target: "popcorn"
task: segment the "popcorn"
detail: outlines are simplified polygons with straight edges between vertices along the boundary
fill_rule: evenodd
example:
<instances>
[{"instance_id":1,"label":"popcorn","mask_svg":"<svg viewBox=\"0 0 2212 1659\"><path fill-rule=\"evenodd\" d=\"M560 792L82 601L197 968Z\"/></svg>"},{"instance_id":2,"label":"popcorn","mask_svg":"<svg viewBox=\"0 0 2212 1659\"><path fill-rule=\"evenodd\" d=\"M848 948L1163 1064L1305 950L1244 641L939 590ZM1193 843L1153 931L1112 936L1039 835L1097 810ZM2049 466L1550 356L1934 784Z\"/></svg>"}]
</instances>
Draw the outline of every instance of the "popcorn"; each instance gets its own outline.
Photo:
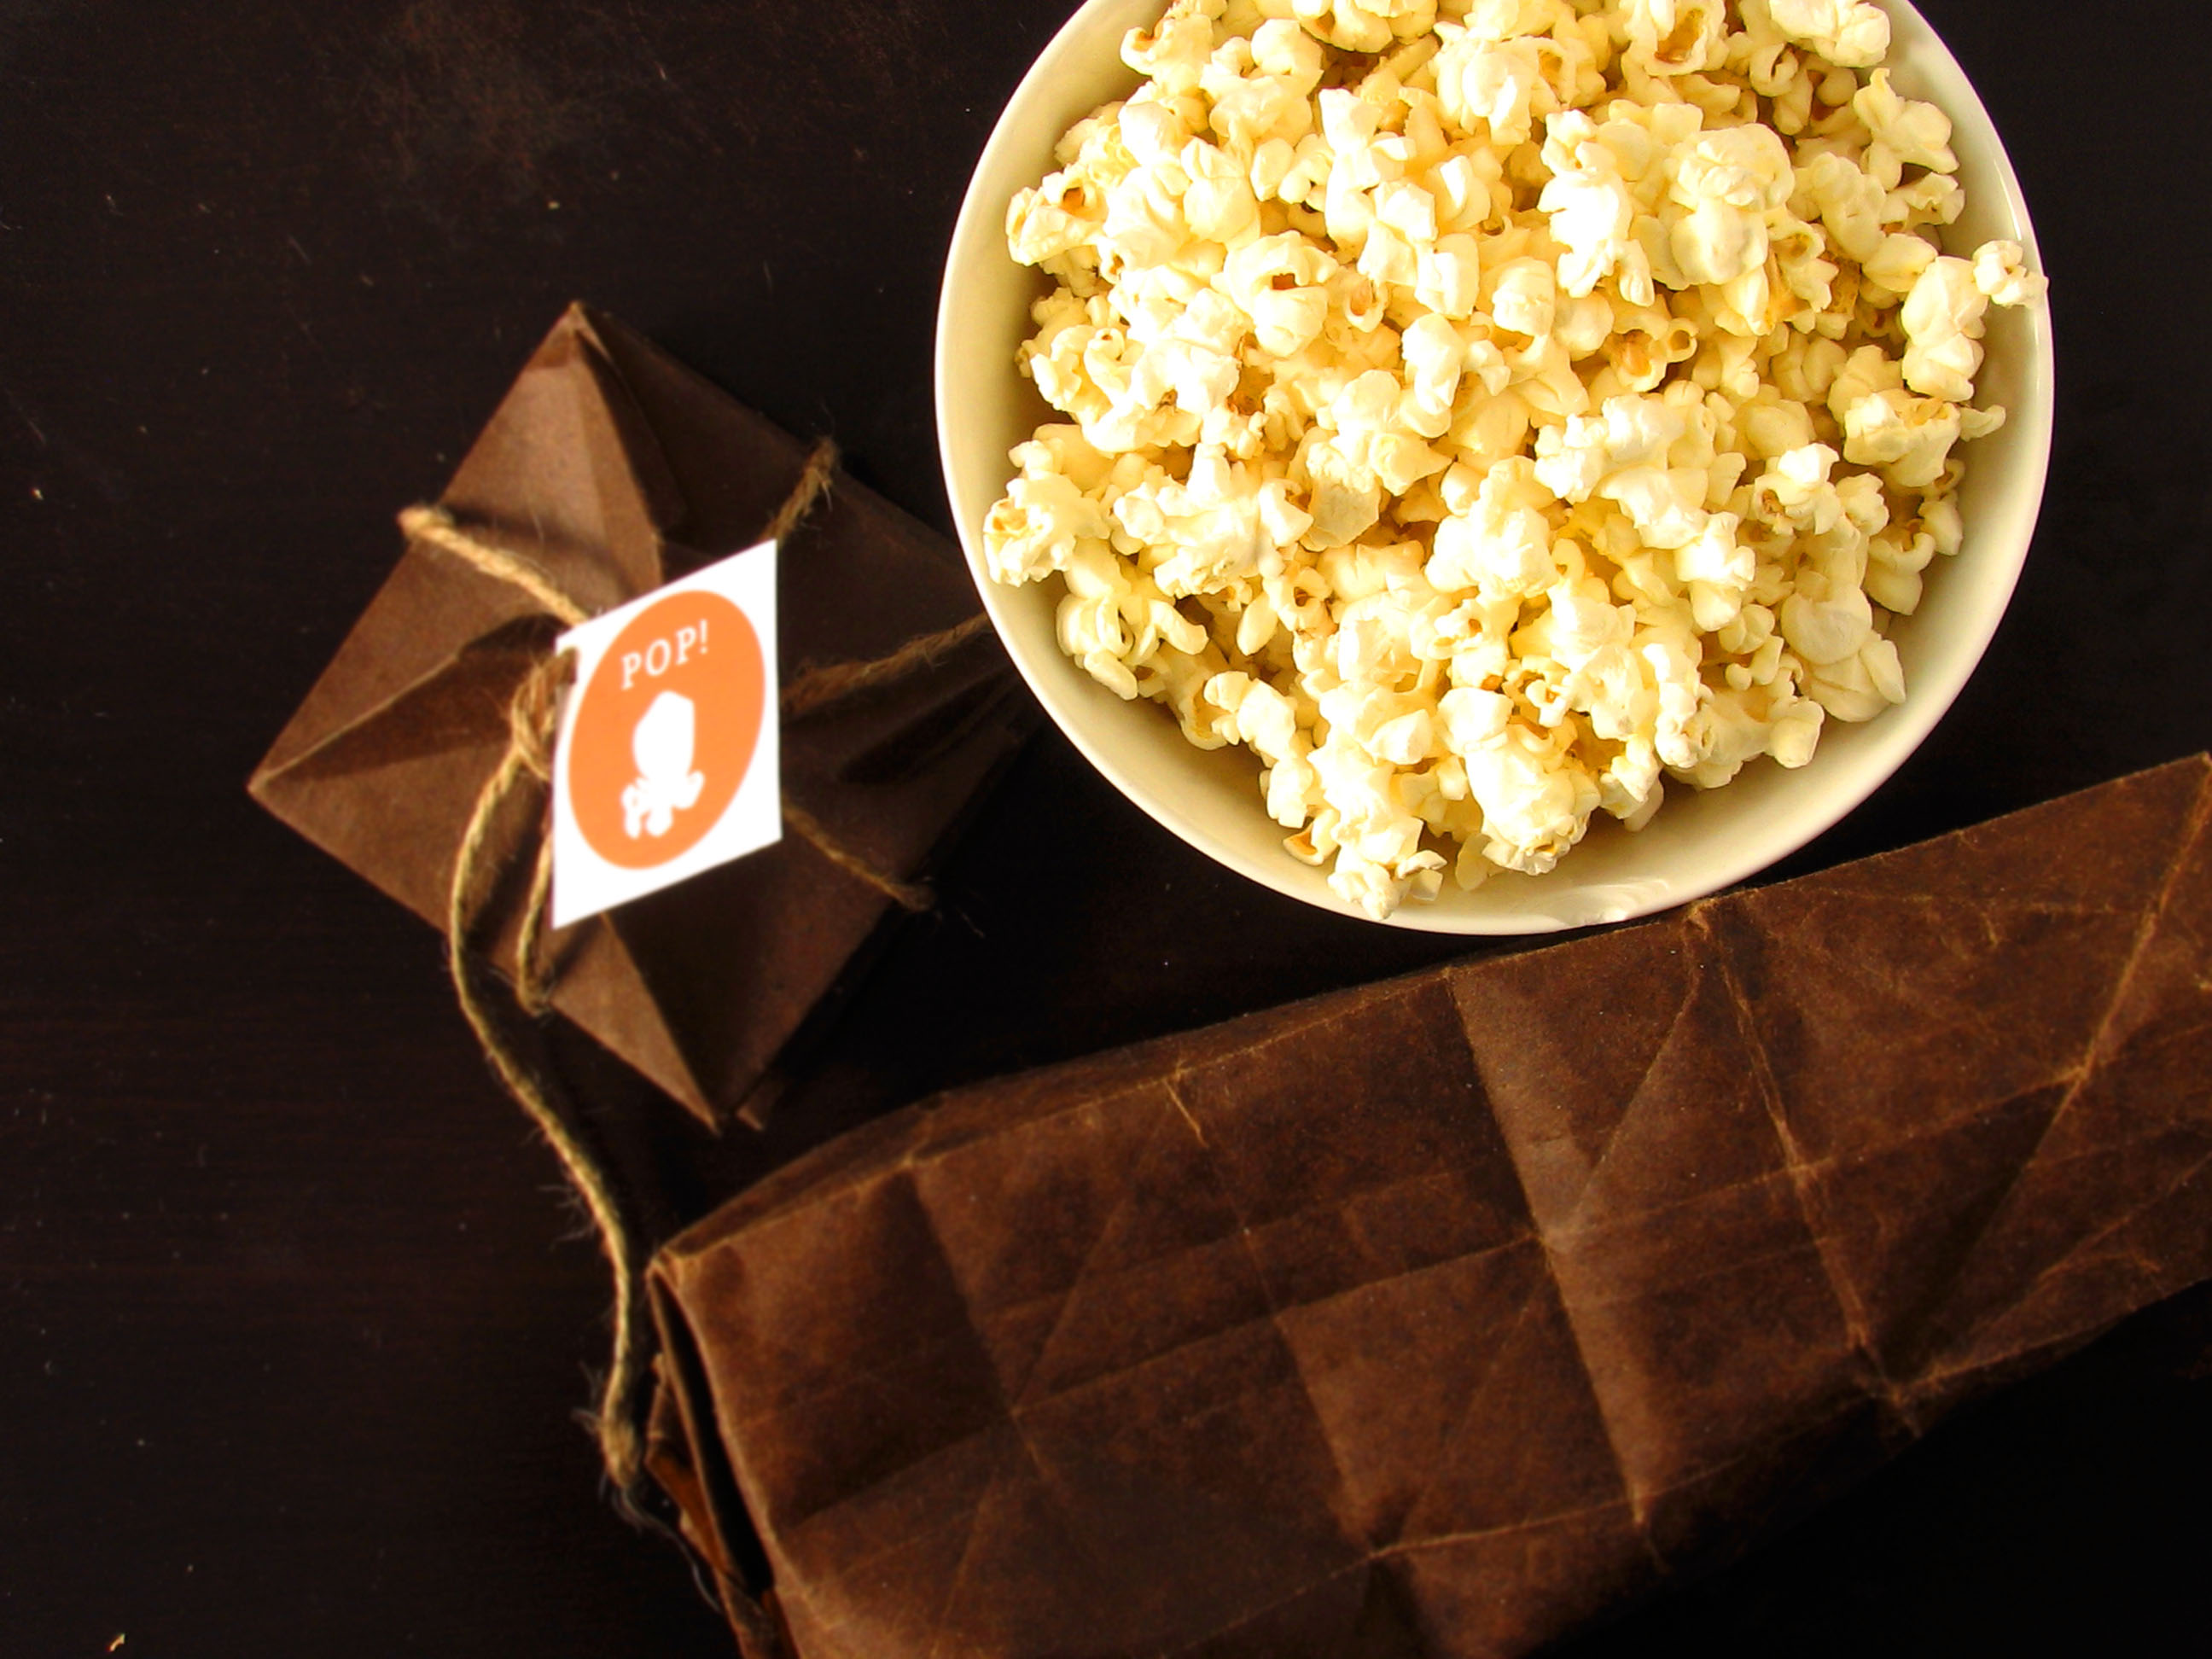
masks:
<instances>
[{"instance_id":1,"label":"popcorn","mask_svg":"<svg viewBox=\"0 0 2212 1659\"><path fill-rule=\"evenodd\" d=\"M1994 303L2007 307L2019 307L2039 298L2047 291L2047 279L2041 275L2027 272L2021 263L2025 254L2018 244L2005 240L1993 240L1978 248L1972 265L1978 289Z\"/></svg>"},{"instance_id":2,"label":"popcorn","mask_svg":"<svg viewBox=\"0 0 2212 1659\"><path fill-rule=\"evenodd\" d=\"M1953 128L1948 117L1931 104L1905 100L1892 89L1887 69L1875 69L1865 88L1853 95L1852 108L1873 134L1869 154L1870 166L1878 172L1888 169L1891 163L1919 166L1944 175L1956 172L1958 161L1948 145ZM1894 189L1897 178L1892 173L1888 186Z\"/></svg>"},{"instance_id":3,"label":"popcorn","mask_svg":"<svg viewBox=\"0 0 2212 1659\"><path fill-rule=\"evenodd\" d=\"M1775 27L1788 40L1808 46L1828 62L1846 68L1869 68L1882 62L1890 45L1890 25L1886 13L1869 0L1768 0L1766 9Z\"/></svg>"},{"instance_id":4,"label":"popcorn","mask_svg":"<svg viewBox=\"0 0 2212 1659\"><path fill-rule=\"evenodd\" d=\"M1904 380L1914 391L1952 403L1963 402L1972 396L1972 378L1980 367L1983 353L1978 343L1990 297L1976 282L1976 264L1948 257L1935 259L1920 273L1901 309L1900 319L1909 342L1903 362Z\"/></svg>"},{"instance_id":5,"label":"popcorn","mask_svg":"<svg viewBox=\"0 0 2212 1659\"><path fill-rule=\"evenodd\" d=\"M1164 703L1193 744L1253 751L1266 811L1345 902L1374 916L1504 870L1540 876L1577 845L1600 812L1639 830L1676 783L1715 788L1759 760L1806 765L1828 720L1869 720L1906 695L1889 619L1917 608L1932 562L1960 550L1958 447L2002 425L2004 410L1971 406L1989 308L2038 303L2045 286L2008 241L1947 254L1936 239L1962 209L1948 118L1890 86L1886 14L1864 0L1177 0L1122 48L1146 84L1068 131L1045 178L1008 204L1008 248L1054 279L1018 363L1060 417L1012 452L1018 474L983 526L986 566L1000 581L1058 580L1060 645L1112 692Z\"/></svg>"},{"instance_id":6,"label":"popcorn","mask_svg":"<svg viewBox=\"0 0 2212 1659\"><path fill-rule=\"evenodd\" d=\"M1548 118L1542 161L1553 173L1538 199L1539 210L1550 216L1550 235L1568 251L1558 265L1561 289L1575 298L1591 294L1604 279L1619 270L1623 295L1642 295L1632 302L1648 304L1650 289L1650 267L1634 235L1638 202L1623 173L1623 161L1587 113L1574 110ZM1643 161L1639 146L1634 160Z\"/></svg>"},{"instance_id":7,"label":"popcorn","mask_svg":"<svg viewBox=\"0 0 2212 1659\"><path fill-rule=\"evenodd\" d=\"M1530 501L1547 493L1527 463L1505 462L1492 467L1484 475L1469 511L1456 513L1437 526L1433 537L1434 553L1425 568L1425 580L1441 593L1475 588L1485 595L1529 596L1547 589L1554 577L1550 522Z\"/></svg>"},{"instance_id":8,"label":"popcorn","mask_svg":"<svg viewBox=\"0 0 2212 1659\"><path fill-rule=\"evenodd\" d=\"M1687 74L1720 66L1726 57L1727 20L1724 7L1715 0L1627 0L1625 14L1628 61L1649 74L1670 76Z\"/></svg>"}]
</instances>

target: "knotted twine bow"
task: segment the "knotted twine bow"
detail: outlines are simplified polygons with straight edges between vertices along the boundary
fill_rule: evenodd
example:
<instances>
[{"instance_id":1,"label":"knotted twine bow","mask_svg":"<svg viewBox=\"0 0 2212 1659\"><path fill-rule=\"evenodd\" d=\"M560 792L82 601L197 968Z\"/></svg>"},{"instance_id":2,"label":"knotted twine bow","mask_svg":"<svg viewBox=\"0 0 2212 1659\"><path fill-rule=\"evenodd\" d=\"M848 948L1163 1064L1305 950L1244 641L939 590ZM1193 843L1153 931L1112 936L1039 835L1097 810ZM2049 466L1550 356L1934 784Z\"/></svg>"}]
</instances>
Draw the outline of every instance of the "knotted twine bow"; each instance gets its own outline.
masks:
<instances>
[{"instance_id":1,"label":"knotted twine bow","mask_svg":"<svg viewBox=\"0 0 2212 1659\"><path fill-rule=\"evenodd\" d=\"M494 1022L467 945L490 856L491 830L501 808L526 776L550 790L552 744L562 690L574 672L573 653L562 651L532 669L509 702L509 746L479 794L457 854L447 912L449 960L459 1005L498 1076L554 1149L594 1225L614 1279L613 1349L597 1412L588 1419L615 1491L627 1510L644 1466L635 1398L645 1366L635 1330L639 1250L599 1161L569 1127L571 1115L556 1102L556 1087L520 1057ZM547 613L574 628L592 615L532 562L469 534L441 507L418 504L398 515L404 533L524 592ZM989 625L981 613L951 628L916 637L885 658L812 668L781 690L781 711L793 718L932 665ZM543 948L551 870L551 836L542 836L518 936L515 995L533 1017L545 1013L557 965L545 966ZM781 808L786 825L840 869L872 886L908 910L929 909L934 900L927 885L900 881L843 846L811 814L787 800ZM835 445L824 439L811 452L798 484L761 535L762 541L784 539L828 489L837 460Z\"/></svg>"}]
</instances>

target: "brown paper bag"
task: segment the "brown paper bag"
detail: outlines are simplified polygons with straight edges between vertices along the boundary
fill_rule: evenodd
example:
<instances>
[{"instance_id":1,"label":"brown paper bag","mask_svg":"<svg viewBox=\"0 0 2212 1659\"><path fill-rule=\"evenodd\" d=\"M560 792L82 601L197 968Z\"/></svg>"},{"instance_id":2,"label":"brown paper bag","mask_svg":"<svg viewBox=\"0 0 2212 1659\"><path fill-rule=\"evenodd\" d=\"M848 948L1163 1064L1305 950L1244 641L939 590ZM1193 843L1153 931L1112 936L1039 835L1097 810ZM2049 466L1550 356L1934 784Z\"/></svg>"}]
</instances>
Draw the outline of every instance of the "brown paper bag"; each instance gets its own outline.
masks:
<instances>
[{"instance_id":1,"label":"brown paper bag","mask_svg":"<svg viewBox=\"0 0 2212 1659\"><path fill-rule=\"evenodd\" d=\"M1962 1401L2056 1359L2131 1312L2212 1275L2212 767L2201 757L1907 850L1522 956L1433 970L1077 1064L952 1092L829 1144L675 1240L653 1273L665 1349L655 1463L717 1571L773 1576L764 1601L729 1590L745 1650L823 1659L1139 1655L1271 1659L1521 1655L1680 1573L1705 1568L1895 1451Z\"/></svg>"},{"instance_id":2,"label":"brown paper bag","mask_svg":"<svg viewBox=\"0 0 2212 1659\"><path fill-rule=\"evenodd\" d=\"M608 318L573 307L533 356L441 498L468 532L530 558L591 611L612 607L754 542L801 476L805 447ZM414 543L252 778L251 790L272 811L436 925L444 926L457 849L482 786L507 748L507 701L561 629L524 594L429 546ZM893 907L883 893L832 865L815 846L792 838L555 937L555 1005L610 1048L709 1121L766 1097L779 1058L823 1012ZM848 850L898 879L915 876L1034 718L990 641L981 639L933 669L784 724L783 790ZM862 486L842 476L788 541L780 567L780 651L787 677L814 665L872 659L977 612L973 586L942 541ZM541 796L532 793L496 825L494 857L511 878L490 899L484 929L495 963L512 971L526 875L538 849Z\"/></svg>"}]
</instances>

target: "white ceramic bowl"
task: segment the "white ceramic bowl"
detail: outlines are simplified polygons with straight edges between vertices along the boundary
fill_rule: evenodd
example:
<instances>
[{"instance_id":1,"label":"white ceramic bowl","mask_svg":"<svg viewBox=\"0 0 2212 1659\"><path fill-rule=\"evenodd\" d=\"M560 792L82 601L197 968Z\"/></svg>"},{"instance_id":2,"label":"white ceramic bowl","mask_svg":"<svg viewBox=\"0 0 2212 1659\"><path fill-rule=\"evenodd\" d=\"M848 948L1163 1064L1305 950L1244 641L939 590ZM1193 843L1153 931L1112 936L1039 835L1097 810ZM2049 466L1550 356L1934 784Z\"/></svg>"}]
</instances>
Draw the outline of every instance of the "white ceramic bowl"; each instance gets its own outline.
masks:
<instances>
[{"instance_id":1,"label":"white ceramic bowl","mask_svg":"<svg viewBox=\"0 0 2212 1659\"><path fill-rule=\"evenodd\" d=\"M948 491L971 569L1008 653L1046 708L1078 748L1131 800L1194 847L1262 884L1326 908L1358 915L1328 888L1325 872L1294 860L1261 804L1257 760L1241 747L1204 752L1189 744L1160 705L1119 700L1061 653L1054 636L1058 582L1011 588L988 579L982 561L981 527L1012 472L1006 453L1053 414L1014 367L1032 300L1049 284L1007 255L1002 228L1008 200L1052 168L1051 149L1062 131L1099 104L1127 95L1139 82L1118 59L1124 33L1157 20L1165 0L1088 0L1043 52L1005 109L973 177L951 246L938 319L936 410ZM1650 827L1632 835L1601 816L1583 843L1542 878L1501 872L1469 894L1447 878L1437 901L1403 904L1390 921L1413 929L1474 934L1536 933L1640 916L1719 890L1787 855L1852 811L1902 763L1950 705L1984 652L2009 599L2030 541L2047 473L2053 406L2052 352L2047 307L1992 309L1977 401L2005 405L2008 424L1965 450L1972 465L1960 497L1966 532L1962 553L1930 567L1922 607L1893 629L1907 677L1908 701L1863 725L1826 722L1813 763L1793 773L1761 760L1718 791L1674 786ZM1946 240L1957 252L1997 236L2021 243L2033 269L2042 268L2018 181L1986 112L1950 52L1905 0L1885 0L1893 21L1892 81L1905 95L1931 100L1951 116L1968 208Z\"/></svg>"}]
</instances>

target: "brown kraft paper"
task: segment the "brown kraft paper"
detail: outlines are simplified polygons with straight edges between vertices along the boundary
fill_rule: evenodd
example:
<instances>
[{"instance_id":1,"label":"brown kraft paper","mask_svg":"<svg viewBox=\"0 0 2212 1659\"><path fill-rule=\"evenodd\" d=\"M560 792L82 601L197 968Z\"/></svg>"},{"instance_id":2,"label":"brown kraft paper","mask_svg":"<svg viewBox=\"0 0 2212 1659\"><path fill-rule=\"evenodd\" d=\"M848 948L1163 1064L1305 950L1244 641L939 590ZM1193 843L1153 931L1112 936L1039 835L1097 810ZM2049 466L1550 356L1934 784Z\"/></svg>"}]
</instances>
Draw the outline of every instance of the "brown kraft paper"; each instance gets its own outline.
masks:
<instances>
[{"instance_id":1,"label":"brown kraft paper","mask_svg":"<svg viewBox=\"0 0 2212 1659\"><path fill-rule=\"evenodd\" d=\"M532 358L440 498L464 532L531 560L588 611L608 610L755 542L801 476L805 447L610 318L573 306ZM415 542L255 774L249 787L272 812L442 928L458 848L481 788L509 746L508 700L562 629L526 595L432 547ZM555 1006L703 1118L761 1104L795 1035L822 1011L891 907L886 896L789 835L779 844L552 937ZM852 854L899 879L913 878L1034 718L991 643L978 640L930 670L783 723L783 792ZM813 665L877 659L977 613L973 586L939 538L842 473L787 541L780 564L780 654L787 678ZM495 858L508 878L488 900L483 932L491 961L511 975L529 868L538 850L544 795L524 790L495 828Z\"/></svg>"},{"instance_id":2,"label":"brown kraft paper","mask_svg":"<svg viewBox=\"0 0 2212 1659\"><path fill-rule=\"evenodd\" d=\"M728 1591L746 1652L829 1659L1137 1655L1233 1659L1516 1656L1596 1620L1676 1575L1711 1566L1901 1448L1960 1402L2056 1360L2130 1313L2211 1275L2212 768L2201 756L1911 848L1525 955L1436 969L1079 1063L951 1092L825 1146L676 1239L653 1271L665 1349L655 1462L705 1553L725 1574L773 1574L763 1601Z\"/></svg>"}]
</instances>

